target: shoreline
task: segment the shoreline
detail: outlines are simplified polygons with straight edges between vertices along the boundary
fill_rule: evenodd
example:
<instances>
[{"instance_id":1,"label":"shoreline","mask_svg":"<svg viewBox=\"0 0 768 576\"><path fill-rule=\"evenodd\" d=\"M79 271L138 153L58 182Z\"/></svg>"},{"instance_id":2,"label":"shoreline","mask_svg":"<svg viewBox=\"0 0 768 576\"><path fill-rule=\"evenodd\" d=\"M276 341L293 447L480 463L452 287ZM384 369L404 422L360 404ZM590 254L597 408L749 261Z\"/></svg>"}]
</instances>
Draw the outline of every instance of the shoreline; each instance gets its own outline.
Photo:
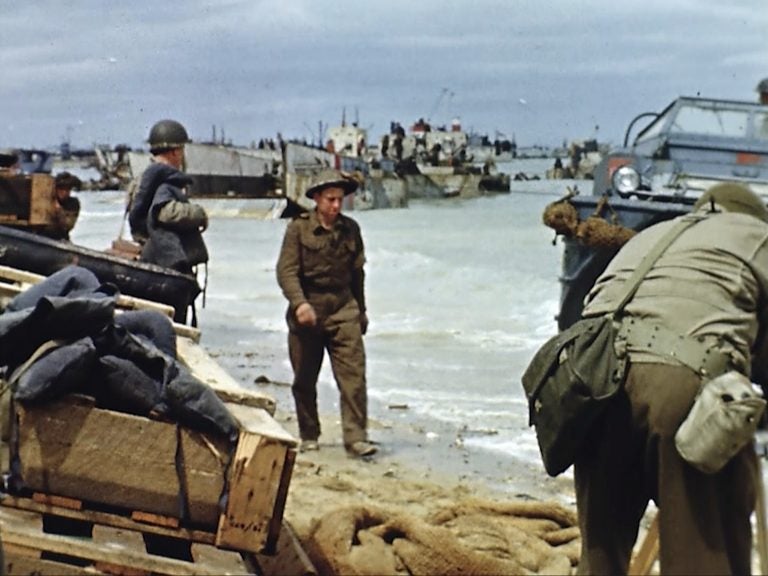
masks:
<instances>
[{"instance_id":1,"label":"shoreline","mask_svg":"<svg viewBox=\"0 0 768 576\"><path fill-rule=\"evenodd\" d=\"M425 444L418 432L402 427L387 427L371 421L369 428L371 439L378 445L379 453L363 460L347 456L342 442L339 418L325 414L320 416L323 429L319 451L298 452L283 515L320 574L373 574L462 573L495 574L499 573L566 574L574 570L580 550L575 506L564 504L555 492L547 493L531 482L528 489L511 477L506 491L498 488L487 471L492 463L482 456L445 442ZM274 418L295 435L295 418L279 408ZM426 571L413 570L413 556L422 557ZM403 541L414 548L410 559L399 550ZM563 533L563 540L549 540L546 536ZM568 479L551 479L567 484ZM394 569L404 563L406 569Z\"/></svg>"},{"instance_id":2,"label":"shoreline","mask_svg":"<svg viewBox=\"0 0 768 576\"><path fill-rule=\"evenodd\" d=\"M486 493L502 498L523 498L533 500L555 500L561 504L575 507L572 472L568 471L555 478L549 477L540 461L533 462L517 459L511 454L503 455L474 446L467 446L461 433L453 425L433 420L428 421L410 412L407 406L382 407L386 411L380 417L371 416L369 404L369 438L380 450L372 460L376 467L385 466L408 471L409 478L417 480L433 480L454 485L466 484L479 487ZM293 400L289 383L273 381L266 375L252 376L257 372L251 362L261 363L250 354L208 351L234 377L242 383L274 398L276 402L275 420L298 440L298 428L295 420ZM339 465L356 463L372 464L347 457L342 443L337 391L324 389L318 392L318 406L321 422L320 451L312 453L299 453L299 459L315 459L327 464Z\"/></svg>"},{"instance_id":3,"label":"shoreline","mask_svg":"<svg viewBox=\"0 0 768 576\"><path fill-rule=\"evenodd\" d=\"M380 416L369 416L368 423L369 438L380 449L374 458L376 463L413 471L409 476L414 479L435 479L457 485L462 484L479 485L489 494L510 498L517 497L535 500L555 500L567 506L575 505L572 473L569 471L555 478L548 476L541 461L516 460L513 455L502 455L474 446L468 446L461 432L452 425L422 418L414 414L406 406L384 407L385 412ZM261 363L249 354L232 353L209 349L209 353L235 378L248 387L254 387L276 400L275 420L298 440L298 435L290 384L271 380L266 375L254 376L262 366L253 367L252 363ZM338 409L338 391L325 388L318 391L318 407L321 422L320 451L311 454L337 464L345 462L354 463L355 459L347 458L341 439L340 417Z\"/></svg>"},{"instance_id":4,"label":"shoreline","mask_svg":"<svg viewBox=\"0 0 768 576\"><path fill-rule=\"evenodd\" d=\"M283 515L321 574L408 574L377 564L383 558L394 558L395 542L377 540L379 532L393 530L412 545L425 546L422 531L439 530L441 543L417 555L442 554L443 544L454 551L457 570L479 565L478 573L569 573L577 562L580 548L571 473L550 479L540 463L517 462L465 444L452 426L435 427L435 423L424 424L404 406L389 407L392 418L369 418L369 437L379 448L378 454L365 459L350 458L343 447L337 392L322 389L319 401L322 432L319 451L297 453ZM231 351L209 351L234 378L274 398L277 406L274 418L288 433L299 439L290 385L271 381L261 375L254 380L254 364L261 360ZM449 567L431 565L427 572L445 573ZM546 538L564 531L565 537L550 543ZM373 537L378 547L367 549L365 542ZM402 534L403 525L416 532ZM333 543L322 544L331 532ZM534 558L520 556L537 551Z\"/></svg>"}]
</instances>

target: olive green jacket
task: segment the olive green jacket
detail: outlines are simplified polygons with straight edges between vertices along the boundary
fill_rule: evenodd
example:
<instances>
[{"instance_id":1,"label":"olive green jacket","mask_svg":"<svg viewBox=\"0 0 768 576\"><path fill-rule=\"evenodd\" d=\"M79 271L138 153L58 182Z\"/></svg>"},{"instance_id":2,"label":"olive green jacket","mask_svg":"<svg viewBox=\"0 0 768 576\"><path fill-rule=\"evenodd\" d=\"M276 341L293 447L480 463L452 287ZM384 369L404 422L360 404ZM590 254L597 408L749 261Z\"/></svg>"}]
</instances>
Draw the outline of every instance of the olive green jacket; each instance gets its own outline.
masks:
<instances>
[{"instance_id":1,"label":"olive green jacket","mask_svg":"<svg viewBox=\"0 0 768 576\"><path fill-rule=\"evenodd\" d=\"M287 225L277 266L277 279L292 313L301 303L310 302L320 316L332 314L354 297L361 312L366 312L363 267L365 263L364 247L359 225L352 219L341 213L330 231L322 227L315 211L302 214Z\"/></svg>"},{"instance_id":2,"label":"olive green jacket","mask_svg":"<svg viewBox=\"0 0 768 576\"><path fill-rule=\"evenodd\" d=\"M715 213L686 231L661 255L641 282L635 294L624 310L625 315L659 324L679 335L720 342L722 351L731 355L735 365L757 382L768 385L768 251L768 225L755 217L739 213ZM676 221L670 220L650 227L632 238L612 260L587 296L584 315L589 316L611 311L618 303L623 285L643 258ZM629 349L634 362L656 362L661 360L646 352Z\"/></svg>"}]
</instances>

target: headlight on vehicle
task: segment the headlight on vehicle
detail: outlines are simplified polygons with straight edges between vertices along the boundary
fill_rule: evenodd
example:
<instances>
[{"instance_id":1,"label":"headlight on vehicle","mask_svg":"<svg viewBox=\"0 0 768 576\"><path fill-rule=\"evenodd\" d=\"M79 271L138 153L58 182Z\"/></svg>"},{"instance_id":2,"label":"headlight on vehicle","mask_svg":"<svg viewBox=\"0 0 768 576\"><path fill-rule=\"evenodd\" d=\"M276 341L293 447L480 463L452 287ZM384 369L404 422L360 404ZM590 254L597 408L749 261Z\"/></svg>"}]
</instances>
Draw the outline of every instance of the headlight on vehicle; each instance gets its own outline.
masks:
<instances>
[{"instance_id":1,"label":"headlight on vehicle","mask_svg":"<svg viewBox=\"0 0 768 576\"><path fill-rule=\"evenodd\" d=\"M612 184L614 189L623 194L634 192L640 187L640 176L636 170L630 166L622 166L613 173L612 180Z\"/></svg>"}]
</instances>

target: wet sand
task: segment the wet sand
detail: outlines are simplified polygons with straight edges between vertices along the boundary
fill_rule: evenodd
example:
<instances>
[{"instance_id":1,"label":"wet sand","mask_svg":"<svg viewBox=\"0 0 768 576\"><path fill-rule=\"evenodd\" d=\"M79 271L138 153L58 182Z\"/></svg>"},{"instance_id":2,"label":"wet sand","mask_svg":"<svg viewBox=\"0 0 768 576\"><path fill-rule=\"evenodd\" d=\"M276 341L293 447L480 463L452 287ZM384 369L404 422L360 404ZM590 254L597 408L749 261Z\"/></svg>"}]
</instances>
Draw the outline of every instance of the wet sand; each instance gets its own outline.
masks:
<instances>
[{"instance_id":1,"label":"wet sand","mask_svg":"<svg viewBox=\"0 0 768 576\"><path fill-rule=\"evenodd\" d=\"M511 467L508 462L503 463L491 453L464 447L461 436L451 429L426 429L409 411L408 406L392 406L385 417L369 421L369 437L380 449L375 456L363 459L349 457L343 447L339 412L321 411L320 450L298 453L283 517L289 522L304 545L308 546L313 527L330 514L349 507L385 508L389 512L422 520L448 507L473 499L503 504L522 501L560 504L575 514L572 480L569 473L557 478L548 477L539 463ZM276 399L277 407L274 417L288 432L299 438L290 387L287 383L269 382L266 377L259 377L254 365L260 360L212 349L210 354L237 379Z\"/></svg>"}]
</instances>

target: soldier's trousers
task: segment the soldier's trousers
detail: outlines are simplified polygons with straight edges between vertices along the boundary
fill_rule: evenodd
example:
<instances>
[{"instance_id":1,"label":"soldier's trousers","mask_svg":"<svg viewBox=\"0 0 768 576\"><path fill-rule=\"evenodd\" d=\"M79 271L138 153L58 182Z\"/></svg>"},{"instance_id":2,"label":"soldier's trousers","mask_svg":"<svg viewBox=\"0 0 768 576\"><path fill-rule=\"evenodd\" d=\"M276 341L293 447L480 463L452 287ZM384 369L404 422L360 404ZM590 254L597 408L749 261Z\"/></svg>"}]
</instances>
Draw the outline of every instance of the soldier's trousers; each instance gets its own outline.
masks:
<instances>
[{"instance_id":1,"label":"soldier's trousers","mask_svg":"<svg viewBox=\"0 0 768 576\"><path fill-rule=\"evenodd\" d=\"M355 442L367 439L367 411L366 360L357 304L352 300L335 313L318 321L318 326L313 328L291 327L288 338L289 353L294 373L294 379L292 388L301 440L316 440L320 435L321 429L317 405L317 381L326 349L330 358L332 370L339 390L343 439L346 447Z\"/></svg>"},{"instance_id":2,"label":"soldier's trousers","mask_svg":"<svg viewBox=\"0 0 768 576\"><path fill-rule=\"evenodd\" d=\"M626 574L642 517L650 498L659 506L660 574L750 574L752 538L750 518L755 502L755 476L758 464L752 443L745 447L718 473L709 475L696 470L680 457L674 443L674 435L692 405L701 382L692 371L681 366L637 363L631 366L625 388L610 408L606 417L591 433L575 465L575 481L582 550L578 573L583 574Z\"/></svg>"}]
</instances>

